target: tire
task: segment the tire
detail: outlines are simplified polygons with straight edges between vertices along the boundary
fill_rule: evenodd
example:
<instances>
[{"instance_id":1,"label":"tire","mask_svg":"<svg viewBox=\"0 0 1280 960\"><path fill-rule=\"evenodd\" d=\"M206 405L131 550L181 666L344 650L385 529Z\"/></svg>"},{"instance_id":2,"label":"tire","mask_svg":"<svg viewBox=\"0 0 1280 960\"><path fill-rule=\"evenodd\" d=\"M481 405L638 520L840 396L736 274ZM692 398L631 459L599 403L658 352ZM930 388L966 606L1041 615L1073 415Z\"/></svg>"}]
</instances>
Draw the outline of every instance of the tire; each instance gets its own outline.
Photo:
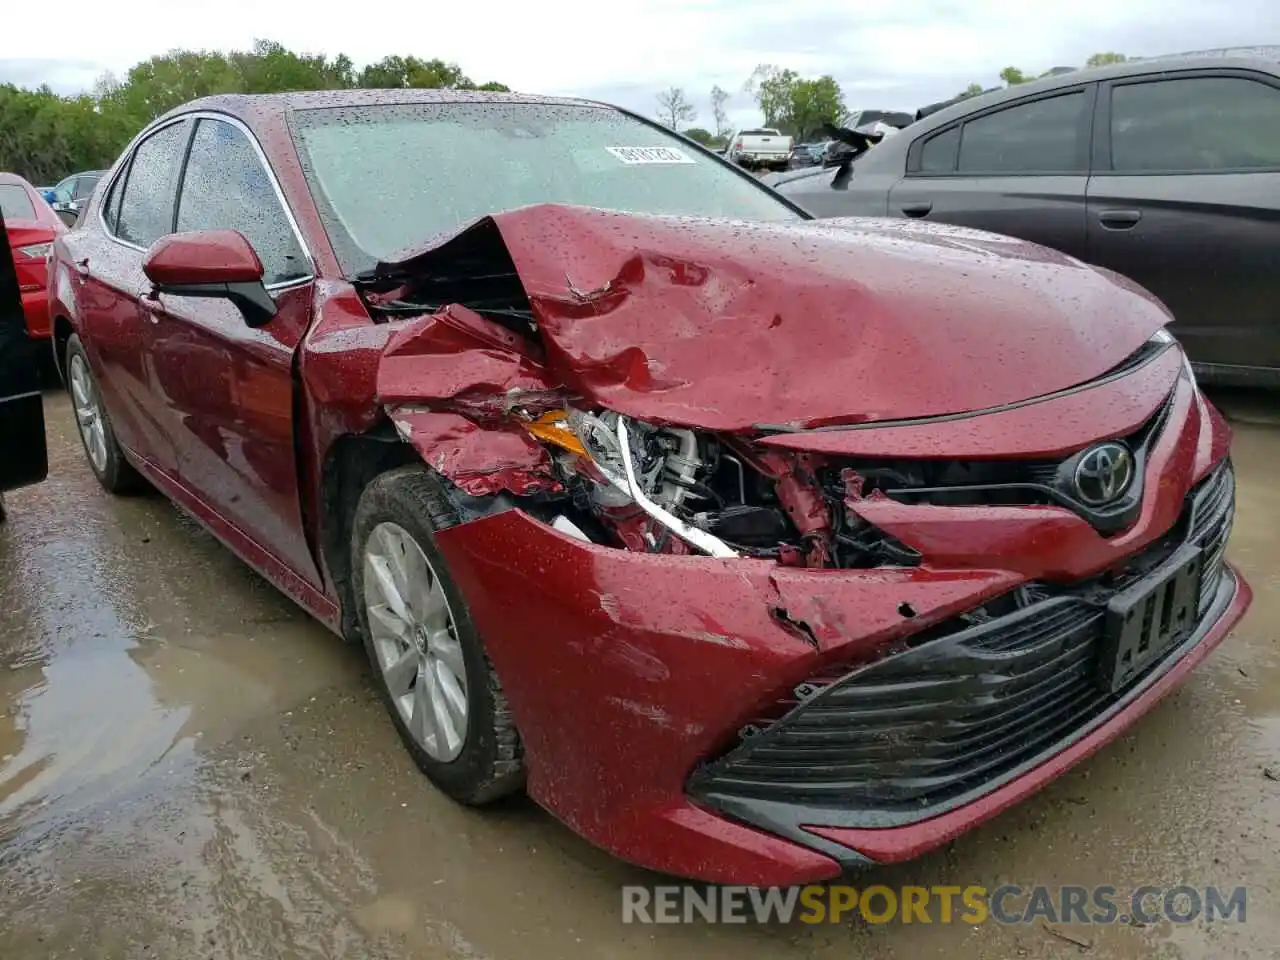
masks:
<instances>
[{"instance_id":1,"label":"tire","mask_svg":"<svg viewBox=\"0 0 1280 960\"><path fill-rule=\"evenodd\" d=\"M73 334L68 340L65 358L67 385L87 461L99 483L110 493L120 495L136 493L146 488L146 482L127 461L119 445L82 344L77 335ZM95 436L97 424L101 426L101 432Z\"/></svg>"},{"instance_id":2,"label":"tire","mask_svg":"<svg viewBox=\"0 0 1280 960\"><path fill-rule=\"evenodd\" d=\"M363 490L354 516L350 551L353 593L360 630L377 687L404 744L419 767L438 788L462 804L481 805L521 789L524 783L523 748L499 680L486 654L465 601L435 543L434 534L460 522L436 476L417 463L381 474ZM394 583L409 617L394 614L385 585ZM417 716L429 716L436 735L427 735ZM455 698L461 689L466 707L459 714ZM452 738L440 710L452 724ZM424 696L434 708L427 711Z\"/></svg>"}]
</instances>

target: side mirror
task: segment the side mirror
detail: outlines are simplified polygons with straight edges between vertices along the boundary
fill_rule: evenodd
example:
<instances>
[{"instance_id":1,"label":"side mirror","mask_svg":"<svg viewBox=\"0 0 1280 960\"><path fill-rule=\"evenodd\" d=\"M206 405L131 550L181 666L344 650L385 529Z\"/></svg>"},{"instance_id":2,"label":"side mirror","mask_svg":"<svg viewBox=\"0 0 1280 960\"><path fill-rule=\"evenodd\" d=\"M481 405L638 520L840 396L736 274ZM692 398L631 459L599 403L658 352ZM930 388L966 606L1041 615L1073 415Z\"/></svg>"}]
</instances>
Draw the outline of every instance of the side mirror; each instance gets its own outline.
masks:
<instances>
[{"instance_id":1,"label":"side mirror","mask_svg":"<svg viewBox=\"0 0 1280 960\"><path fill-rule=\"evenodd\" d=\"M249 327L262 327L277 314L276 304L263 285L264 267L248 240L239 231L218 229L169 234L154 243L143 262L143 271L153 285L154 294L226 299L237 306Z\"/></svg>"},{"instance_id":2,"label":"side mirror","mask_svg":"<svg viewBox=\"0 0 1280 960\"><path fill-rule=\"evenodd\" d=\"M69 228L73 228L78 221L79 214L76 211L67 209L59 209L55 208L55 211L60 220Z\"/></svg>"}]
</instances>

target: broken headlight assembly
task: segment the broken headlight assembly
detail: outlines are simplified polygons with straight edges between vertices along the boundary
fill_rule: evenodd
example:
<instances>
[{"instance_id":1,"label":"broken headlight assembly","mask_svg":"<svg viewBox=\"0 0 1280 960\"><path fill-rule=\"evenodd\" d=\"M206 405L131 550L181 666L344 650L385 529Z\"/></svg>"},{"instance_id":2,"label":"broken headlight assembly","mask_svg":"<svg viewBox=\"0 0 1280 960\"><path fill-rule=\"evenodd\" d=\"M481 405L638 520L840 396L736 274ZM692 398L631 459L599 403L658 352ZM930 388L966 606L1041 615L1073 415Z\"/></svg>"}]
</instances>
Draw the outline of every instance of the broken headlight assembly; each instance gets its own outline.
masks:
<instances>
[{"instance_id":1,"label":"broken headlight assembly","mask_svg":"<svg viewBox=\"0 0 1280 960\"><path fill-rule=\"evenodd\" d=\"M632 550L673 553L699 552L717 558L747 557L776 559L787 565L860 567L916 565L920 555L851 512L844 491L822 489L817 476L797 474L792 463L755 462L745 446L690 428L652 424L612 412L568 409L554 411L524 422L525 429L555 451L555 460L583 525L561 514L551 525L570 535L591 540L581 527L595 523ZM798 515L807 519L803 530L791 519Z\"/></svg>"},{"instance_id":2,"label":"broken headlight assembly","mask_svg":"<svg viewBox=\"0 0 1280 960\"><path fill-rule=\"evenodd\" d=\"M559 458L562 470L582 480L594 512L638 508L657 525L705 554L722 558L738 557L741 552L719 537L696 524L695 517L684 518L686 502L719 499L699 482L708 467L702 453L704 442L690 429L653 426L610 411L591 413L573 409L551 413L525 424L530 433L570 456Z\"/></svg>"}]
</instances>

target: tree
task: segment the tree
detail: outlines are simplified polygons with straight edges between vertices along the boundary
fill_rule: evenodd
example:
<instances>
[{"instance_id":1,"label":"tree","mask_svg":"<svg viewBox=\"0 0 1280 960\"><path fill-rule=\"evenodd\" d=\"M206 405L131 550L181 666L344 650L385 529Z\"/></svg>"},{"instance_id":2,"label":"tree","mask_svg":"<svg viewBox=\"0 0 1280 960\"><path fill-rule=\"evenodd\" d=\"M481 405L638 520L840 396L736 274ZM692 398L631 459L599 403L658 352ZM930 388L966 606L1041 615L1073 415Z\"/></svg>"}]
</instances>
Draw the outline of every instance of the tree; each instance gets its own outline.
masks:
<instances>
[{"instance_id":1,"label":"tree","mask_svg":"<svg viewBox=\"0 0 1280 960\"><path fill-rule=\"evenodd\" d=\"M656 96L659 106L658 118L666 125L672 129L678 131L682 123L690 123L696 118L697 114L695 109L688 100L682 88L674 86Z\"/></svg>"},{"instance_id":2,"label":"tree","mask_svg":"<svg viewBox=\"0 0 1280 960\"><path fill-rule=\"evenodd\" d=\"M842 92L837 82L828 74L813 80L799 80L794 84L791 94L791 111L786 125L795 136L806 139L818 132L824 123L836 125L846 111Z\"/></svg>"},{"instance_id":3,"label":"tree","mask_svg":"<svg viewBox=\"0 0 1280 960\"><path fill-rule=\"evenodd\" d=\"M1009 66L1000 71L999 76L1002 81L1008 86L1016 85L1028 82L1031 78L1027 76L1018 67Z\"/></svg>"},{"instance_id":4,"label":"tree","mask_svg":"<svg viewBox=\"0 0 1280 960\"><path fill-rule=\"evenodd\" d=\"M423 61L415 57L388 56L373 64L368 65L359 73L358 86L366 88L388 89L421 88L438 89L487 90L505 92L509 90L505 85L491 81L478 86L463 72L458 64L446 62L438 58Z\"/></svg>"},{"instance_id":5,"label":"tree","mask_svg":"<svg viewBox=\"0 0 1280 960\"><path fill-rule=\"evenodd\" d=\"M975 82L970 84L956 96L966 99L983 94L984 89L981 84Z\"/></svg>"},{"instance_id":6,"label":"tree","mask_svg":"<svg viewBox=\"0 0 1280 960\"><path fill-rule=\"evenodd\" d=\"M705 146L711 145L717 138L709 131L703 128L695 127L690 127L683 131L683 135Z\"/></svg>"},{"instance_id":7,"label":"tree","mask_svg":"<svg viewBox=\"0 0 1280 960\"><path fill-rule=\"evenodd\" d=\"M1092 55L1086 60L1086 67L1098 67L1126 62L1128 58L1124 54L1115 52L1100 52Z\"/></svg>"},{"instance_id":8,"label":"tree","mask_svg":"<svg viewBox=\"0 0 1280 960\"><path fill-rule=\"evenodd\" d=\"M752 75L747 87L753 88L766 125L783 131L797 137L803 138L819 130L823 123L837 124L846 110L841 89L833 77L826 75L813 79L804 79L794 71L761 64Z\"/></svg>"},{"instance_id":9,"label":"tree","mask_svg":"<svg viewBox=\"0 0 1280 960\"><path fill-rule=\"evenodd\" d=\"M718 85L714 85L711 90L710 96L715 127L716 137L726 137L732 132L729 128L726 107L730 94Z\"/></svg>"},{"instance_id":10,"label":"tree","mask_svg":"<svg viewBox=\"0 0 1280 960\"><path fill-rule=\"evenodd\" d=\"M792 90L799 77L794 71L769 65L760 65L747 83L754 87L755 97L763 115L765 125L769 127L781 128L790 115Z\"/></svg>"},{"instance_id":11,"label":"tree","mask_svg":"<svg viewBox=\"0 0 1280 960\"><path fill-rule=\"evenodd\" d=\"M122 77L107 73L98 78L92 93L63 98L45 87L35 91L0 83L0 170L11 170L36 183L52 183L77 170L107 168L141 127L170 109L198 97L220 93L265 93L298 90L343 89L359 86L436 87L506 91L507 86L493 81L477 86L457 65L438 59L425 60L412 56L390 56L357 72L349 57L296 53L271 40L256 40L248 51L174 50L136 64Z\"/></svg>"}]
</instances>

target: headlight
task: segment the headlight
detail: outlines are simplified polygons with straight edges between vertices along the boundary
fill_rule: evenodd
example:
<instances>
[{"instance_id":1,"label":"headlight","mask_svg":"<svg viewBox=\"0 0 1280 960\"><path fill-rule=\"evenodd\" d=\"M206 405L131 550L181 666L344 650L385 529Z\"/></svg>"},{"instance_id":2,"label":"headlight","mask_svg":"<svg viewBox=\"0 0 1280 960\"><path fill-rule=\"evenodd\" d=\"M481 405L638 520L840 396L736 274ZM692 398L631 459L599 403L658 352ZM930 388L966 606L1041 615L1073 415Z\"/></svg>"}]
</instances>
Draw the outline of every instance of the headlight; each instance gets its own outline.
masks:
<instances>
[{"instance_id":1,"label":"headlight","mask_svg":"<svg viewBox=\"0 0 1280 960\"><path fill-rule=\"evenodd\" d=\"M47 243L37 244L18 248L19 252L32 259L39 259L48 260L51 254L53 243Z\"/></svg>"},{"instance_id":2,"label":"headlight","mask_svg":"<svg viewBox=\"0 0 1280 960\"><path fill-rule=\"evenodd\" d=\"M740 554L717 537L686 522L655 501L649 492L667 471L693 468L685 462L689 456L696 457L696 444L692 431L671 429L667 432L676 436L677 447L655 455L644 454L645 439L653 439L659 429L610 411L591 413L571 409L551 412L526 423L524 428L541 440L589 461L605 482L604 490L621 504L632 503L689 544L713 557L735 558ZM693 447L692 453L678 442L683 436Z\"/></svg>"},{"instance_id":3,"label":"headlight","mask_svg":"<svg viewBox=\"0 0 1280 960\"><path fill-rule=\"evenodd\" d=\"M1149 339L1149 343L1163 345L1176 343L1176 338L1165 328L1160 328ZM1183 368L1186 376L1194 388L1198 388L1198 383L1189 358L1180 345L1177 349L1181 352Z\"/></svg>"},{"instance_id":4,"label":"headlight","mask_svg":"<svg viewBox=\"0 0 1280 960\"><path fill-rule=\"evenodd\" d=\"M1198 382L1189 357L1184 351L1182 354L1183 365L1185 373L1193 388L1198 389Z\"/></svg>"}]
</instances>

